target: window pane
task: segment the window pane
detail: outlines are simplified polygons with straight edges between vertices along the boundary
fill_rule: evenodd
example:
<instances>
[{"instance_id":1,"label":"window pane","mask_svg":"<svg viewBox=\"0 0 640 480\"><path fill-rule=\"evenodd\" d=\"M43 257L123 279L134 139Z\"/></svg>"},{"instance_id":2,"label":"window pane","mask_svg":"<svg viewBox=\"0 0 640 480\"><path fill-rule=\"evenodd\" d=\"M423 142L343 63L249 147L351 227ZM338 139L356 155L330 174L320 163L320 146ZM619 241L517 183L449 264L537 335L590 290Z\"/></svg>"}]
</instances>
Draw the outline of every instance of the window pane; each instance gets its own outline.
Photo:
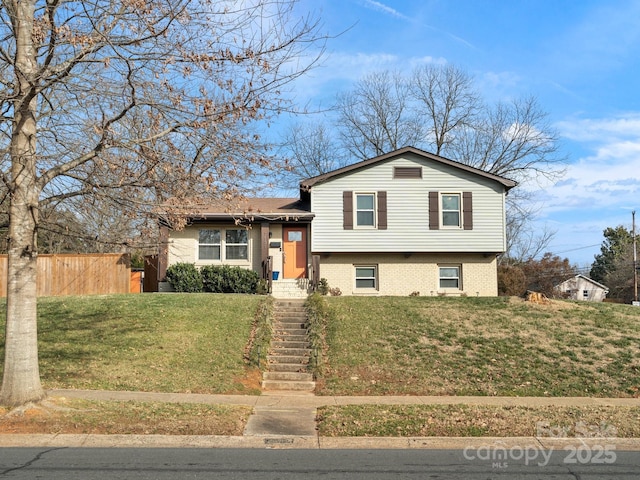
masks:
<instances>
[{"instance_id":1,"label":"window pane","mask_svg":"<svg viewBox=\"0 0 640 480\"><path fill-rule=\"evenodd\" d=\"M372 195L357 195L357 209L366 209L373 210L374 208L374 196Z\"/></svg>"},{"instance_id":2,"label":"window pane","mask_svg":"<svg viewBox=\"0 0 640 480\"><path fill-rule=\"evenodd\" d=\"M375 279L356 279L356 288L375 288Z\"/></svg>"},{"instance_id":3,"label":"window pane","mask_svg":"<svg viewBox=\"0 0 640 480\"><path fill-rule=\"evenodd\" d=\"M204 244L220 244L220 230L199 230L199 243Z\"/></svg>"},{"instance_id":4,"label":"window pane","mask_svg":"<svg viewBox=\"0 0 640 480\"><path fill-rule=\"evenodd\" d=\"M302 231L288 231L287 234L287 241L292 242L301 242L302 240Z\"/></svg>"},{"instance_id":5,"label":"window pane","mask_svg":"<svg viewBox=\"0 0 640 480\"><path fill-rule=\"evenodd\" d=\"M199 245L199 259L204 260L220 260L220 246L207 246Z\"/></svg>"},{"instance_id":6,"label":"window pane","mask_svg":"<svg viewBox=\"0 0 640 480\"><path fill-rule=\"evenodd\" d=\"M458 288L459 284L457 279L444 279L444 278L440 280L440 287L443 288Z\"/></svg>"},{"instance_id":7,"label":"window pane","mask_svg":"<svg viewBox=\"0 0 640 480\"><path fill-rule=\"evenodd\" d=\"M374 226L374 212L372 211L358 211L357 214L357 225L360 226Z\"/></svg>"},{"instance_id":8,"label":"window pane","mask_svg":"<svg viewBox=\"0 0 640 480\"><path fill-rule=\"evenodd\" d=\"M231 229L226 231L226 242L233 244L244 244L248 243L247 239L248 237L248 233L246 229Z\"/></svg>"},{"instance_id":9,"label":"window pane","mask_svg":"<svg viewBox=\"0 0 640 480\"><path fill-rule=\"evenodd\" d=\"M376 275L377 271L376 267L355 267L356 281L356 288L376 289Z\"/></svg>"},{"instance_id":10,"label":"window pane","mask_svg":"<svg viewBox=\"0 0 640 480\"><path fill-rule=\"evenodd\" d=\"M459 212L443 212L443 226L458 226L460 225L459 220L460 217Z\"/></svg>"},{"instance_id":11,"label":"window pane","mask_svg":"<svg viewBox=\"0 0 640 480\"><path fill-rule=\"evenodd\" d=\"M460 200L459 195L442 195L442 202L443 210L459 210Z\"/></svg>"},{"instance_id":12,"label":"window pane","mask_svg":"<svg viewBox=\"0 0 640 480\"><path fill-rule=\"evenodd\" d=\"M375 268L373 267L357 267L356 270L356 277L360 278L361 277L375 277Z\"/></svg>"},{"instance_id":13,"label":"window pane","mask_svg":"<svg viewBox=\"0 0 640 480\"><path fill-rule=\"evenodd\" d=\"M244 260L248 259L248 251L247 246L226 246L226 260Z\"/></svg>"},{"instance_id":14,"label":"window pane","mask_svg":"<svg viewBox=\"0 0 640 480\"><path fill-rule=\"evenodd\" d=\"M459 288L460 282L459 276L460 276L460 267L440 267L439 270L440 281L439 279L440 288Z\"/></svg>"},{"instance_id":15,"label":"window pane","mask_svg":"<svg viewBox=\"0 0 640 480\"><path fill-rule=\"evenodd\" d=\"M441 268L440 269L440 277L456 278L459 277L459 269L456 267L443 267Z\"/></svg>"}]
</instances>

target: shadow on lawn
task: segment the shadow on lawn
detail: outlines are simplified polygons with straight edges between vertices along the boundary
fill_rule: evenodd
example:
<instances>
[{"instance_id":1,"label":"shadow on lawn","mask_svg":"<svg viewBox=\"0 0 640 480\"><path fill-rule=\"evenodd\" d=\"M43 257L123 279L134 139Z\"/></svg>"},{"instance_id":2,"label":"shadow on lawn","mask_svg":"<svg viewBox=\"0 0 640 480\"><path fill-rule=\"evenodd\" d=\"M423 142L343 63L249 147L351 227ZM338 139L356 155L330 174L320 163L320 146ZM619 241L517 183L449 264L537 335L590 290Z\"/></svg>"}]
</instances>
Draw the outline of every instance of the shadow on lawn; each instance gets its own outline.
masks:
<instances>
[{"instance_id":1,"label":"shadow on lawn","mask_svg":"<svg viewBox=\"0 0 640 480\"><path fill-rule=\"evenodd\" d=\"M38 330L40 370L43 380L51 379L65 384L77 378L89 375L89 367L94 360L107 361L115 352L148 347L150 342L145 341L156 328L156 322L129 316L111 303L101 305L99 297L95 301L69 304L65 302L52 302L39 306L39 321Z\"/></svg>"}]
</instances>

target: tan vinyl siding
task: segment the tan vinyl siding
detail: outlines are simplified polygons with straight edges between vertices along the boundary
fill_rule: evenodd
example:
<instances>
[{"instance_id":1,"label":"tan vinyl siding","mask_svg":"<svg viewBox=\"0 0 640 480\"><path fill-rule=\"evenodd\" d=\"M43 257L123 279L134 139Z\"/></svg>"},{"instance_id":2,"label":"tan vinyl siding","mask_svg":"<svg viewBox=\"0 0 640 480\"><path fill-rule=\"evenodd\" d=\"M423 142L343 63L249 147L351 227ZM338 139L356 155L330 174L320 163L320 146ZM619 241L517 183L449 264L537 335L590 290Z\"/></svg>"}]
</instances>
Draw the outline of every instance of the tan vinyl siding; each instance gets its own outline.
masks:
<instances>
[{"instance_id":1,"label":"tan vinyl siding","mask_svg":"<svg viewBox=\"0 0 640 480\"><path fill-rule=\"evenodd\" d=\"M318 253L329 252L503 252L505 248L504 221L504 187L496 182L462 170L424 160L408 152L402 157L384 161L313 186L311 210L317 215L313 222L312 251ZM343 220L343 191L369 192L383 190L387 192L387 230L345 230ZM471 192L473 199L473 230L443 228L436 230L429 230L429 191L446 192ZM413 167L422 166L423 179L404 179L394 178L394 167Z\"/></svg>"}]
</instances>

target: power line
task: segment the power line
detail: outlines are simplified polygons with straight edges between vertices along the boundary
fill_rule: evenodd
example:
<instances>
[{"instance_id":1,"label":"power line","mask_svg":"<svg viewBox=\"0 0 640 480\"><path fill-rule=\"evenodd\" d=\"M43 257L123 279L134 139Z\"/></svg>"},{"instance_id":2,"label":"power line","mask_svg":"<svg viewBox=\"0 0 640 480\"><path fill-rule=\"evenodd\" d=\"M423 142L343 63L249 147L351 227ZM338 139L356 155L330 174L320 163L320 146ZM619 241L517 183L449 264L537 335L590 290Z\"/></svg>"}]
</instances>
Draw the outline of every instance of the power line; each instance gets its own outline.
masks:
<instances>
[{"instance_id":1,"label":"power line","mask_svg":"<svg viewBox=\"0 0 640 480\"><path fill-rule=\"evenodd\" d=\"M586 246L578 247L562 251L554 253L559 254L566 253L591 248L599 246L601 246L601 243L597 244L591 245Z\"/></svg>"}]
</instances>

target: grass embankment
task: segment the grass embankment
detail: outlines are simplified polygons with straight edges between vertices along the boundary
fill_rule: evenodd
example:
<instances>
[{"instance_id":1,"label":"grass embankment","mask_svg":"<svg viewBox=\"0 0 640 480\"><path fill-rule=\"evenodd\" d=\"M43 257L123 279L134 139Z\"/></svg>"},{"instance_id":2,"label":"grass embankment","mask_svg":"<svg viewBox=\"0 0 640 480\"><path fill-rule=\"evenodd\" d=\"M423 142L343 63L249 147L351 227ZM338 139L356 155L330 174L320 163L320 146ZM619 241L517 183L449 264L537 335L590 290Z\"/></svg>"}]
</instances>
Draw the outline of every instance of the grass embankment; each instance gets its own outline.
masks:
<instances>
[{"instance_id":1,"label":"grass embankment","mask_svg":"<svg viewBox=\"0 0 640 480\"><path fill-rule=\"evenodd\" d=\"M326 366L320 394L355 395L464 395L637 397L640 386L640 309L631 306L597 303L554 301L547 305L535 305L513 298L375 297L339 297L327 299L328 307Z\"/></svg>"},{"instance_id":2,"label":"grass embankment","mask_svg":"<svg viewBox=\"0 0 640 480\"><path fill-rule=\"evenodd\" d=\"M328 298L327 323L316 325L314 337L319 346L326 335L319 390L321 394L362 395L370 394L570 396L637 397L640 384L640 309L621 305L556 302L543 306L527 304L517 299L447 298L339 298ZM226 295L188 295L144 295L48 298L39 300L40 355L41 373L45 387L207 393L258 393L257 384L249 382L243 356L256 312L269 316L265 297ZM640 436L638 421L639 408L613 407L504 407L449 405L374 406L376 405L319 408L319 427L321 435L534 435L539 421L575 434L578 426L617 429L618 436ZM0 432L100 433L240 434L251 409L236 407L127 402L93 402L51 398L50 403L10 412L0 411ZM256 342L266 342L268 322L253 332ZM4 334L4 318L0 317L0 335Z\"/></svg>"},{"instance_id":3,"label":"grass embankment","mask_svg":"<svg viewBox=\"0 0 640 480\"><path fill-rule=\"evenodd\" d=\"M98 296L45 298L39 300L39 349L41 378L45 388L62 388L165 392L220 393L258 393L243 384L246 368L243 355L258 304L265 297L234 295L197 294L146 295Z\"/></svg>"},{"instance_id":4,"label":"grass embankment","mask_svg":"<svg viewBox=\"0 0 640 480\"><path fill-rule=\"evenodd\" d=\"M507 436L606 437L640 438L640 407L589 406L579 407L553 406L487 406L458 404L454 405L360 405L323 407L318 410L318 433L323 436L450 436L454 437Z\"/></svg>"},{"instance_id":5,"label":"grass embankment","mask_svg":"<svg viewBox=\"0 0 640 480\"><path fill-rule=\"evenodd\" d=\"M328 299L323 377L318 390L321 395L435 395L635 397L640 387L640 309L623 305L555 301L547 305L533 305L514 298L376 298L339 297ZM545 422L566 436L580 436L585 429L592 435L612 434L622 437L640 437L640 407L516 407L449 405L361 405L322 407L318 413L320 435L328 436L535 436L539 422Z\"/></svg>"},{"instance_id":6,"label":"grass embankment","mask_svg":"<svg viewBox=\"0 0 640 480\"><path fill-rule=\"evenodd\" d=\"M256 313L267 298L247 295L187 294L156 295L145 294L46 298L39 299L38 305L40 374L44 388L94 389L160 392L260 394L258 377L243 359ZM0 432L83 433L145 433L239 435L251 410L247 407L127 402L94 402L53 398L40 405L9 412L0 409ZM0 314L0 367L3 359L5 311Z\"/></svg>"}]
</instances>

